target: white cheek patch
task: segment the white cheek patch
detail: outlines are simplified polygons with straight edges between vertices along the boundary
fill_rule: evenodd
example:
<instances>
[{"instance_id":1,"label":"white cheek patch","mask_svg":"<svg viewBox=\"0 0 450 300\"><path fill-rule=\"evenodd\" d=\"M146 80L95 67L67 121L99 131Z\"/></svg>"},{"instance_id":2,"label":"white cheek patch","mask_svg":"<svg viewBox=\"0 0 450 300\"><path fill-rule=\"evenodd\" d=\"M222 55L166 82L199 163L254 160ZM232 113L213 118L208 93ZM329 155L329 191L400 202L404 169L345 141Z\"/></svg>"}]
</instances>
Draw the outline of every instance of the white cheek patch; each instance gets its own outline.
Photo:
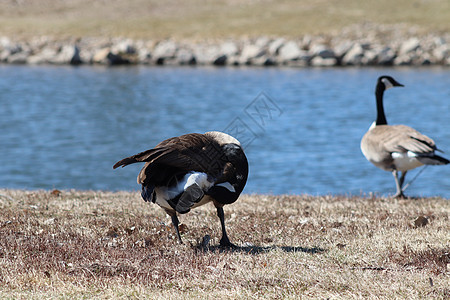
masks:
<instances>
[{"instance_id":1,"label":"white cheek patch","mask_svg":"<svg viewBox=\"0 0 450 300\"><path fill-rule=\"evenodd\" d=\"M223 183L217 184L214 186L220 186L225 188L229 190L229 191L234 193L235 191L234 187L229 182L225 182Z\"/></svg>"},{"instance_id":2,"label":"white cheek patch","mask_svg":"<svg viewBox=\"0 0 450 300\"><path fill-rule=\"evenodd\" d=\"M394 86L388 79L384 78L381 80L385 86L385 88L386 90L390 88L394 87Z\"/></svg>"}]
</instances>

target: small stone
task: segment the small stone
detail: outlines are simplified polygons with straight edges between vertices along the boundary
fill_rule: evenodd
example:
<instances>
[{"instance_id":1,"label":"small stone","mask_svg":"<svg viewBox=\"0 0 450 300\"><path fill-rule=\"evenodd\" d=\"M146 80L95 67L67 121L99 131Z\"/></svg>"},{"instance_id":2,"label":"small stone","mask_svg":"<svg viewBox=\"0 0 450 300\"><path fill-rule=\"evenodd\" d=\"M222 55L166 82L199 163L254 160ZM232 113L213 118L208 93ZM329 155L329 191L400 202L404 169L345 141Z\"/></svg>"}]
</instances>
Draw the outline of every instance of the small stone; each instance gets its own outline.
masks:
<instances>
[{"instance_id":1,"label":"small stone","mask_svg":"<svg viewBox=\"0 0 450 300\"><path fill-rule=\"evenodd\" d=\"M429 219L424 216L420 216L414 221L415 227L423 227L427 225L429 221L427 220Z\"/></svg>"},{"instance_id":2,"label":"small stone","mask_svg":"<svg viewBox=\"0 0 450 300\"><path fill-rule=\"evenodd\" d=\"M344 249L346 246L346 244L340 243L336 244L336 246L340 249Z\"/></svg>"}]
</instances>

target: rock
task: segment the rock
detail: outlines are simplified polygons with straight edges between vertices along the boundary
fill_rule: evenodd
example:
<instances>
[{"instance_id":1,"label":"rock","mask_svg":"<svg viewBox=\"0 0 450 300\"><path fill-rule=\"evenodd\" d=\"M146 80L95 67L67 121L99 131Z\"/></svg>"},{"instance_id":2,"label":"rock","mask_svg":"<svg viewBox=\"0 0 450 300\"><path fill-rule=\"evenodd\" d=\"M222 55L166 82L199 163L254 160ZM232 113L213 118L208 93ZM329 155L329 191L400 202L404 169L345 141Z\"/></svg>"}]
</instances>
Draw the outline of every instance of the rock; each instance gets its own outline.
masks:
<instances>
[{"instance_id":1,"label":"rock","mask_svg":"<svg viewBox=\"0 0 450 300\"><path fill-rule=\"evenodd\" d=\"M282 65L297 66L366 65L450 65L450 33L421 35L418 30L398 25L394 26L386 25L363 24L348 27L340 32L315 36L305 35L294 40L287 40L283 37L271 39L265 36L249 39L234 40L230 39L217 42L207 41L200 43L186 42L180 43L172 39L156 41L150 40L134 40L126 38L88 37L58 41L51 37L37 36L25 41L7 37L0 37L0 62L7 63L52 64L74 64L87 63L110 64L136 63L140 64L189 65L197 64L204 65L239 65L244 64L262 66Z\"/></svg>"},{"instance_id":2,"label":"rock","mask_svg":"<svg viewBox=\"0 0 450 300\"><path fill-rule=\"evenodd\" d=\"M269 43L267 51L269 55L270 55L274 56L279 54L279 49L284 45L285 39L283 38L278 38Z\"/></svg>"},{"instance_id":3,"label":"rock","mask_svg":"<svg viewBox=\"0 0 450 300\"><path fill-rule=\"evenodd\" d=\"M10 52L9 51L4 49L2 51L0 48L0 62L5 63L3 62L7 62L8 57L10 56Z\"/></svg>"},{"instance_id":4,"label":"rock","mask_svg":"<svg viewBox=\"0 0 450 300\"><path fill-rule=\"evenodd\" d=\"M0 38L0 49L1 49L4 48L2 49L8 48L10 47L12 43L11 40L7 37L3 36L1 37Z\"/></svg>"},{"instance_id":5,"label":"rock","mask_svg":"<svg viewBox=\"0 0 450 300\"><path fill-rule=\"evenodd\" d=\"M240 59L240 57L236 55L232 56L231 56L227 58L227 64L231 66L239 66L241 63L239 59Z\"/></svg>"},{"instance_id":6,"label":"rock","mask_svg":"<svg viewBox=\"0 0 450 300\"><path fill-rule=\"evenodd\" d=\"M130 60L118 54L114 54L110 52L107 56L107 61L109 65L119 65L130 64Z\"/></svg>"},{"instance_id":7,"label":"rock","mask_svg":"<svg viewBox=\"0 0 450 300\"><path fill-rule=\"evenodd\" d=\"M220 48L218 46L214 45L192 45L193 49L193 54L195 57L198 64L203 65L208 64L212 64L218 57L222 55L220 52Z\"/></svg>"},{"instance_id":8,"label":"rock","mask_svg":"<svg viewBox=\"0 0 450 300\"><path fill-rule=\"evenodd\" d=\"M278 64L276 60L272 57L267 57L264 62L263 65L264 66L276 66Z\"/></svg>"},{"instance_id":9,"label":"rock","mask_svg":"<svg viewBox=\"0 0 450 300\"><path fill-rule=\"evenodd\" d=\"M446 60L446 59L450 57L450 45L446 44L443 44L434 49L432 53L437 62L442 62Z\"/></svg>"},{"instance_id":10,"label":"rock","mask_svg":"<svg viewBox=\"0 0 450 300\"><path fill-rule=\"evenodd\" d=\"M318 56L322 58L335 58L336 56L333 50L330 48L320 44L318 45L314 45L310 47L309 53L314 56Z\"/></svg>"},{"instance_id":11,"label":"rock","mask_svg":"<svg viewBox=\"0 0 450 300\"><path fill-rule=\"evenodd\" d=\"M344 40L346 41L339 41L335 47L334 46L334 50L336 57L341 58L347 54L350 49L354 46L354 43L350 41Z\"/></svg>"},{"instance_id":12,"label":"rock","mask_svg":"<svg viewBox=\"0 0 450 300\"><path fill-rule=\"evenodd\" d=\"M380 50L379 51L377 57L377 64L382 65L392 65L396 56L396 54L394 50L392 48L388 47L385 47Z\"/></svg>"},{"instance_id":13,"label":"rock","mask_svg":"<svg viewBox=\"0 0 450 300\"><path fill-rule=\"evenodd\" d=\"M269 38L265 36L262 36L257 38L254 44L259 47L263 50L263 49L267 48L268 44L269 44L270 40Z\"/></svg>"},{"instance_id":14,"label":"rock","mask_svg":"<svg viewBox=\"0 0 450 300\"><path fill-rule=\"evenodd\" d=\"M416 56L413 62L415 66L416 65L423 65L423 66L427 65L431 65L434 61L434 57L427 52L425 52L418 55Z\"/></svg>"},{"instance_id":15,"label":"rock","mask_svg":"<svg viewBox=\"0 0 450 300\"><path fill-rule=\"evenodd\" d=\"M13 64L23 64L27 63L27 59L31 52L31 50L21 44L12 42L8 39L4 38L2 42L3 49L0 56L0 61Z\"/></svg>"},{"instance_id":16,"label":"rock","mask_svg":"<svg viewBox=\"0 0 450 300\"><path fill-rule=\"evenodd\" d=\"M107 62L107 57L110 52L110 48L105 48L99 50L93 55L92 60L93 63L106 64Z\"/></svg>"},{"instance_id":17,"label":"rock","mask_svg":"<svg viewBox=\"0 0 450 300\"><path fill-rule=\"evenodd\" d=\"M117 44L115 44L111 47L111 51L112 53L127 54L133 54L137 53L136 47L134 45L133 41L130 39L120 40Z\"/></svg>"},{"instance_id":18,"label":"rock","mask_svg":"<svg viewBox=\"0 0 450 300\"><path fill-rule=\"evenodd\" d=\"M176 60L179 65L195 65L196 63L196 59L192 51L185 48L180 48L177 53L177 55Z\"/></svg>"},{"instance_id":19,"label":"rock","mask_svg":"<svg viewBox=\"0 0 450 300\"><path fill-rule=\"evenodd\" d=\"M308 60L302 59L298 59L296 60L292 60L282 61L281 64L291 67L308 67L309 63Z\"/></svg>"},{"instance_id":20,"label":"rock","mask_svg":"<svg viewBox=\"0 0 450 300\"><path fill-rule=\"evenodd\" d=\"M237 55L239 50L239 49L235 42L231 41L227 41L223 43L222 43L220 47L220 53L223 55L230 56Z\"/></svg>"},{"instance_id":21,"label":"rock","mask_svg":"<svg viewBox=\"0 0 450 300\"><path fill-rule=\"evenodd\" d=\"M80 56L80 52L77 46L69 45L64 45L61 49L61 51L50 61L51 63L60 64L65 64L78 65L82 63L81 57Z\"/></svg>"},{"instance_id":22,"label":"rock","mask_svg":"<svg viewBox=\"0 0 450 300\"><path fill-rule=\"evenodd\" d=\"M6 60L6 62L10 63L11 64L26 64L29 56L28 53L24 52L19 52L8 56Z\"/></svg>"},{"instance_id":23,"label":"rock","mask_svg":"<svg viewBox=\"0 0 450 300\"><path fill-rule=\"evenodd\" d=\"M246 62L247 62L250 60L261 56L264 55L265 51L260 46L253 44L245 44L243 48L240 55L241 61Z\"/></svg>"},{"instance_id":24,"label":"rock","mask_svg":"<svg viewBox=\"0 0 450 300\"><path fill-rule=\"evenodd\" d=\"M223 66L226 65L227 60L227 56L226 55L222 55L220 56L213 61L213 65L219 66Z\"/></svg>"},{"instance_id":25,"label":"rock","mask_svg":"<svg viewBox=\"0 0 450 300\"><path fill-rule=\"evenodd\" d=\"M27 63L32 64L42 64L51 63L53 59L57 56L57 50L49 47L46 47L40 52L30 56L27 59Z\"/></svg>"},{"instance_id":26,"label":"rock","mask_svg":"<svg viewBox=\"0 0 450 300\"><path fill-rule=\"evenodd\" d=\"M416 51L420 46L420 42L418 38L411 38L401 44L399 51L399 55L403 55L408 53Z\"/></svg>"},{"instance_id":27,"label":"rock","mask_svg":"<svg viewBox=\"0 0 450 300\"><path fill-rule=\"evenodd\" d=\"M148 64L151 62L152 56L150 50L146 48L139 48L137 51L137 58L140 63L144 64Z\"/></svg>"},{"instance_id":28,"label":"rock","mask_svg":"<svg viewBox=\"0 0 450 300\"><path fill-rule=\"evenodd\" d=\"M152 55L155 59L164 58L175 58L178 47L174 41L170 40L163 40L157 44L153 50L153 54Z\"/></svg>"},{"instance_id":29,"label":"rock","mask_svg":"<svg viewBox=\"0 0 450 300\"><path fill-rule=\"evenodd\" d=\"M152 57L150 49L154 48L153 47L153 42L151 41L146 41L140 40L135 43L136 52L135 53L138 63L143 64L150 64L151 62Z\"/></svg>"},{"instance_id":30,"label":"rock","mask_svg":"<svg viewBox=\"0 0 450 300\"><path fill-rule=\"evenodd\" d=\"M105 48L100 50L93 56L92 61L93 63L104 64L113 65L117 65L130 64L131 60L118 54L115 54L111 52L110 48Z\"/></svg>"},{"instance_id":31,"label":"rock","mask_svg":"<svg viewBox=\"0 0 450 300\"><path fill-rule=\"evenodd\" d=\"M427 225L429 223L428 218L427 218L424 216L419 216L419 218L418 216L414 222L415 227L423 227Z\"/></svg>"},{"instance_id":32,"label":"rock","mask_svg":"<svg viewBox=\"0 0 450 300\"><path fill-rule=\"evenodd\" d=\"M363 65L374 65L377 63L378 53L375 49L371 49L364 51L364 54L360 61L360 64Z\"/></svg>"},{"instance_id":33,"label":"rock","mask_svg":"<svg viewBox=\"0 0 450 300\"><path fill-rule=\"evenodd\" d=\"M311 45L313 42L313 37L310 35L305 35L301 40L302 49L309 50L311 46Z\"/></svg>"},{"instance_id":34,"label":"rock","mask_svg":"<svg viewBox=\"0 0 450 300\"><path fill-rule=\"evenodd\" d=\"M293 41L289 41L279 48L279 58L284 61L293 60L299 59L303 54L303 53L297 44Z\"/></svg>"},{"instance_id":35,"label":"rock","mask_svg":"<svg viewBox=\"0 0 450 300\"><path fill-rule=\"evenodd\" d=\"M272 66L276 64L276 62L274 58L266 55L263 55L252 59L247 62L248 65L259 66Z\"/></svg>"},{"instance_id":36,"label":"rock","mask_svg":"<svg viewBox=\"0 0 450 300\"><path fill-rule=\"evenodd\" d=\"M393 62L393 65L400 66L402 66L411 65L415 56L411 54L404 54L396 57Z\"/></svg>"},{"instance_id":37,"label":"rock","mask_svg":"<svg viewBox=\"0 0 450 300\"><path fill-rule=\"evenodd\" d=\"M319 56L315 56L311 61L311 66L318 67L328 67L337 65L338 62L336 58L334 57L322 58L324 57Z\"/></svg>"},{"instance_id":38,"label":"rock","mask_svg":"<svg viewBox=\"0 0 450 300\"><path fill-rule=\"evenodd\" d=\"M345 65L360 65L364 56L364 51L365 51L363 47L360 43L355 43L350 50L346 53L342 59L342 64Z\"/></svg>"}]
</instances>

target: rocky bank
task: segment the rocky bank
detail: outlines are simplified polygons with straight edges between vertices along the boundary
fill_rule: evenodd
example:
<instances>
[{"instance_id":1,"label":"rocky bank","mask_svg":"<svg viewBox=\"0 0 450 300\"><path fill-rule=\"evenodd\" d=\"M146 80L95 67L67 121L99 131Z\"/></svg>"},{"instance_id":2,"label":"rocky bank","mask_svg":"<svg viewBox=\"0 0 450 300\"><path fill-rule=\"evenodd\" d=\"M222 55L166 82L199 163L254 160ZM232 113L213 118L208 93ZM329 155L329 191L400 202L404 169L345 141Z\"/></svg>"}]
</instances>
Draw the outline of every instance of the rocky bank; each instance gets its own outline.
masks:
<instances>
[{"instance_id":1,"label":"rocky bank","mask_svg":"<svg viewBox=\"0 0 450 300\"><path fill-rule=\"evenodd\" d=\"M115 65L130 64L161 65L197 65L236 66L244 65L259 66L323 67L342 66L395 66L450 65L450 35L433 33L419 34L420 30L397 26L376 26L368 24L351 26L337 33L315 36L303 36L296 38L274 37L263 36L252 38L195 41L167 39L159 40L134 40L127 38L118 38L90 37L57 39L50 37L37 37L27 40L16 40L10 37L0 37L0 62L6 64L53 64L60 65L69 64L73 65L86 64Z\"/></svg>"}]
</instances>

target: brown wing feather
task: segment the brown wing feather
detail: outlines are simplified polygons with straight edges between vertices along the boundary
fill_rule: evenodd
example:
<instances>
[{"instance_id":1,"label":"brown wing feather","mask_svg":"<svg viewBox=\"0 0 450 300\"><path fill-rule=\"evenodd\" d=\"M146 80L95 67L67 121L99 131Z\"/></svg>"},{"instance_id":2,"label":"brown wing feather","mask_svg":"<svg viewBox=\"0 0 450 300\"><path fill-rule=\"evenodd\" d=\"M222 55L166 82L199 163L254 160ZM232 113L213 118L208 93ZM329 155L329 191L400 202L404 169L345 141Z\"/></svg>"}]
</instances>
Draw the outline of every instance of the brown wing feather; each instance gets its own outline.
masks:
<instances>
[{"instance_id":1,"label":"brown wing feather","mask_svg":"<svg viewBox=\"0 0 450 300\"><path fill-rule=\"evenodd\" d=\"M132 156L123 159L116 163L113 167L114 169L120 166L124 167L125 166L133 163L140 162L152 162L156 160L160 159L166 156L166 160L173 160L178 152L180 152L189 145L195 147L195 142L199 143L201 139L199 139L198 134L188 134L178 137L173 137L165 140L156 145L155 148L147 150ZM189 140L191 143L189 144Z\"/></svg>"},{"instance_id":2,"label":"brown wing feather","mask_svg":"<svg viewBox=\"0 0 450 300\"><path fill-rule=\"evenodd\" d=\"M205 172L209 174L219 174L223 168L223 164L220 160L221 150L219 145L212 138L202 134L194 133L178 136L163 141L154 148L121 160L114 165L115 168L138 162L147 162L138 176L138 183L143 183L148 178L153 178L153 176L159 176L155 173L161 173L162 168L170 168L178 170L179 172L188 171L196 171Z\"/></svg>"},{"instance_id":3,"label":"brown wing feather","mask_svg":"<svg viewBox=\"0 0 450 300\"><path fill-rule=\"evenodd\" d=\"M361 148L366 158L377 166L386 170L391 170L393 167L393 160L391 153L396 152L405 153L403 152L411 151L420 154L431 154L436 148L435 144L433 140L410 127L403 125L379 125L367 132L364 136L361 142Z\"/></svg>"},{"instance_id":4,"label":"brown wing feather","mask_svg":"<svg viewBox=\"0 0 450 300\"><path fill-rule=\"evenodd\" d=\"M384 146L385 150L391 153L394 152L404 152L411 151L419 154L432 153L436 148L434 141L430 138L424 135L412 128L404 125L396 125L394 126L385 126L385 141Z\"/></svg>"}]
</instances>

